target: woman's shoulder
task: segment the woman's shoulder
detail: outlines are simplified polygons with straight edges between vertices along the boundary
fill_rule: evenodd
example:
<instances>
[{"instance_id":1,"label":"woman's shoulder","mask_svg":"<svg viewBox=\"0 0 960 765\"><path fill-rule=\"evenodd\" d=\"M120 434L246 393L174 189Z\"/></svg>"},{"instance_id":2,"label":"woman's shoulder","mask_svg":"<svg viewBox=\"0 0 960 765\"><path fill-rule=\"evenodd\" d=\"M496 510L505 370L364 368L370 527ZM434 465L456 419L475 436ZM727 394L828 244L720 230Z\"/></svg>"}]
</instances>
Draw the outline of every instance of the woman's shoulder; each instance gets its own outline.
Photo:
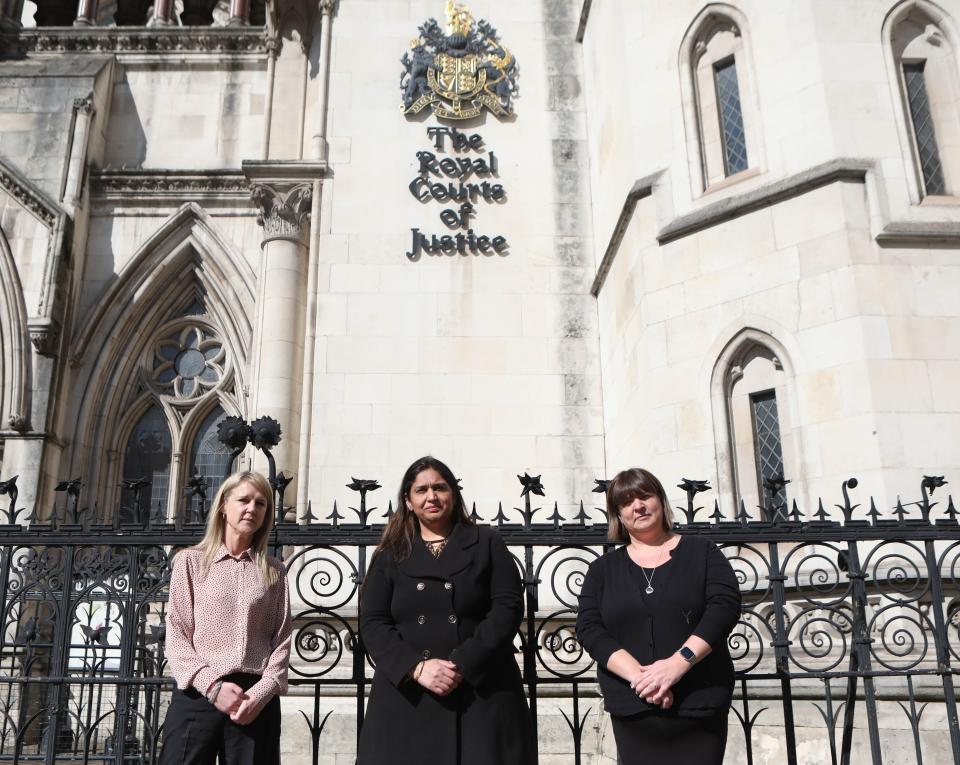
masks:
<instances>
[{"instance_id":1,"label":"woman's shoulder","mask_svg":"<svg viewBox=\"0 0 960 765\"><path fill-rule=\"evenodd\" d=\"M191 570L199 566L202 561L203 555L203 550L199 547L193 546L179 549L175 553L172 561L172 565L186 566Z\"/></svg>"},{"instance_id":2,"label":"woman's shoulder","mask_svg":"<svg viewBox=\"0 0 960 765\"><path fill-rule=\"evenodd\" d=\"M599 572L604 572L622 564L626 554L626 547L622 545L618 545L602 554L596 558L589 564L589 568Z\"/></svg>"},{"instance_id":3,"label":"woman's shoulder","mask_svg":"<svg viewBox=\"0 0 960 765\"><path fill-rule=\"evenodd\" d=\"M285 574L286 570L286 566L283 561L273 556L267 555L266 558L268 565L277 571L278 573Z\"/></svg>"}]
</instances>

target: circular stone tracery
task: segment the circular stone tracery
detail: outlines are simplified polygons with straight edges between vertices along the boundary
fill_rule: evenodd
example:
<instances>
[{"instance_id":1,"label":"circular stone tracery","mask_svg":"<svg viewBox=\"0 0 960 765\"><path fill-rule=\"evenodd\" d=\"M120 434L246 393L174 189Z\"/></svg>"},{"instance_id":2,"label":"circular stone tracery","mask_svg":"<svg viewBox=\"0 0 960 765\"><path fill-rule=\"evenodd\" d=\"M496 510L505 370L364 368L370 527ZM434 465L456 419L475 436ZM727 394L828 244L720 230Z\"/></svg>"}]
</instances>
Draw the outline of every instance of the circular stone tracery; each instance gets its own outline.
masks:
<instances>
[{"instance_id":1,"label":"circular stone tracery","mask_svg":"<svg viewBox=\"0 0 960 765\"><path fill-rule=\"evenodd\" d=\"M196 398L216 387L223 378L225 353L221 340L208 330L194 323L181 328L156 343L153 355L151 380L164 393L180 399Z\"/></svg>"}]
</instances>

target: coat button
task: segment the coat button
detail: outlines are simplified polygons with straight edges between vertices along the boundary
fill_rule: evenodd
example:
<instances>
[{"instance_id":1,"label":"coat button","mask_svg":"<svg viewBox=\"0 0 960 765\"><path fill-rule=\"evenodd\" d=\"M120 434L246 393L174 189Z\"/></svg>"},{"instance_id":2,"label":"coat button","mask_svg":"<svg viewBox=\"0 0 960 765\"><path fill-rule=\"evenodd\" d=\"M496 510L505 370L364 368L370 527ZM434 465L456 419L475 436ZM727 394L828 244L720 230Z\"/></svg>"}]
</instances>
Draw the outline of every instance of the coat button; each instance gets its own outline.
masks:
<instances>
[{"instance_id":1,"label":"coat button","mask_svg":"<svg viewBox=\"0 0 960 765\"><path fill-rule=\"evenodd\" d=\"M448 581L444 583L444 588L447 590L452 590L453 586L452 582Z\"/></svg>"},{"instance_id":2,"label":"coat button","mask_svg":"<svg viewBox=\"0 0 960 765\"><path fill-rule=\"evenodd\" d=\"M423 615L419 615L417 619L418 623L422 625L426 623L426 617Z\"/></svg>"},{"instance_id":3,"label":"coat button","mask_svg":"<svg viewBox=\"0 0 960 765\"><path fill-rule=\"evenodd\" d=\"M431 657L431 652L428 650L424 650L422 653L422 658L425 660L429 660Z\"/></svg>"},{"instance_id":4,"label":"coat button","mask_svg":"<svg viewBox=\"0 0 960 765\"><path fill-rule=\"evenodd\" d=\"M454 625L457 621L457 616L453 614L452 614L448 616L448 622Z\"/></svg>"},{"instance_id":5,"label":"coat button","mask_svg":"<svg viewBox=\"0 0 960 765\"><path fill-rule=\"evenodd\" d=\"M423 582L418 582L415 588L419 591L423 591L425 588L425 583Z\"/></svg>"}]
</instances>

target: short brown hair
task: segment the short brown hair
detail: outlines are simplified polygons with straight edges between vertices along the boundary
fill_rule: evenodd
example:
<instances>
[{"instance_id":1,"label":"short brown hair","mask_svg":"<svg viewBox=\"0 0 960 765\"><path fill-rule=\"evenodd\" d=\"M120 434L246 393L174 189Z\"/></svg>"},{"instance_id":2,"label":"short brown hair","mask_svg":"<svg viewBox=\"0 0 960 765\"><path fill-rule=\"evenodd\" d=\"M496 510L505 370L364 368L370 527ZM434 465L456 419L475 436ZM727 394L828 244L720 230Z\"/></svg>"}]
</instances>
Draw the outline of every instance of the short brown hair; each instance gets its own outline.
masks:
<instances>
[{"instance_id":1,"label":"short brown hair","mask_svg":"<svg viewBox=\"0 0 960 765\"><path fill-rule=\"evenodd\" d=\"M674 524L673 511L662 484L657 477L644 468L630 468L620 472L609 482L606 493L608 521L608 540L617 543L629 543L629 536L619 519L619 508L635 498L644 498L656 495L663 507L663 526L666 531L670 531Z\"/></svg>"}]
</instances>

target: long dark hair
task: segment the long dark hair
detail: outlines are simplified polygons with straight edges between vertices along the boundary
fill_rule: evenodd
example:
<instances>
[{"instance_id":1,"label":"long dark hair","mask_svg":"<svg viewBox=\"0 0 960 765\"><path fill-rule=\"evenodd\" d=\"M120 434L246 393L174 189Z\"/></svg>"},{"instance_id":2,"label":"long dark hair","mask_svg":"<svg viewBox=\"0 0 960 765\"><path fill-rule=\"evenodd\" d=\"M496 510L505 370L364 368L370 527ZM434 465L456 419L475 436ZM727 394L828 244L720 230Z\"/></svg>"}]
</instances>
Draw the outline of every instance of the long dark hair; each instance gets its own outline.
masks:
<instances>
[{"instance_id":1,"label":"long dark hair","mask_svg":"<svg viewBox=\"0 0 960 765\"><path fill-rule=\"evenodd\" d=\"M450 487L453 501L452 514L453 523L473 524L466 510L465 504L456 478L448 466L440 460L428 455L418 459L409 466L403 475L399 489L394 513L386 525L373 556L385 550L391 551L398 562L410 557L413 544L419 533L419 522L416 516L407 506L409 493L418 475L426 469L434 469Z\"/></svg>"}]
</instances>

